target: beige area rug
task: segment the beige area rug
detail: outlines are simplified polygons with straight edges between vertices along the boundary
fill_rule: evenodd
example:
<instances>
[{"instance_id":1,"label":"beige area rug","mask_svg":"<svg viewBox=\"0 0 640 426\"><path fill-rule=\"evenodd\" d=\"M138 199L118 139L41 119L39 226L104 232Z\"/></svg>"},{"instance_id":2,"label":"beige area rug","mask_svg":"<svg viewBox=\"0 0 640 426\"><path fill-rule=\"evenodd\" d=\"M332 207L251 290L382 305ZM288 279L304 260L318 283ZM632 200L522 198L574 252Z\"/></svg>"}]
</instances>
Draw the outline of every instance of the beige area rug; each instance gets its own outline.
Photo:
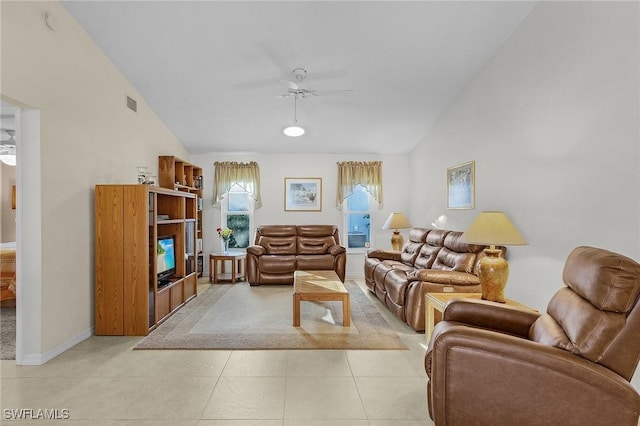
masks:
<instances>
[{"instance_id":1,"label":"beige area rug","mask_svg":"<svg viewBox=\"0 0 640 426\"><path fill-rule=\"evenodd\" d=\"M268 285L251 287L248 283L230 284L214 284L153 331L138 344L134 349L408 349L361 289L354 281L346 281L345 286L350 293L351 311L351 327L342 327L342 306L340 302L301 302L301 327L297 328L292 326L292 286Z\"/></svg>"}]
</instances>

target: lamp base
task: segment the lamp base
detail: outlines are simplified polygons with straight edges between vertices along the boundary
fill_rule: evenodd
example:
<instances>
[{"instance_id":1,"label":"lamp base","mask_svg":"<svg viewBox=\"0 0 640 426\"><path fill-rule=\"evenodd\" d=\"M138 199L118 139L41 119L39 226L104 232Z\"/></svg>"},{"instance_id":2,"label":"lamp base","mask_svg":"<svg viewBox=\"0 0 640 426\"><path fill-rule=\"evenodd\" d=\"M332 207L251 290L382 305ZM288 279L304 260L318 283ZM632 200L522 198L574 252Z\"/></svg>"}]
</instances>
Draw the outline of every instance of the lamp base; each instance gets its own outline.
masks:
<instances>
[{"instance_id":1,"label":"lamp base","mask_svg":"<svg viewBox=\"0 0 640 426\"><path fill-rule=\"evenodd\" d=\"M394 230L391 239L391 245L393 250L397 251L401 251L403 246L403 237L398 230Z\"/></svg>"},{"instance_id":2,"label":"lamp base","mask_svg":"<svg viewBox=\"0 0 640 426\"><path fill-rule=\"evenodd\" d=\"M501 255L502 251L499 249L490 249L488 248L483 250L485 255L479 262L479 277L482 290L482 299L501 303L505 303L504 290L505 289L509 273L509 269L508 262Z\"/></svg>"}]
</instances>

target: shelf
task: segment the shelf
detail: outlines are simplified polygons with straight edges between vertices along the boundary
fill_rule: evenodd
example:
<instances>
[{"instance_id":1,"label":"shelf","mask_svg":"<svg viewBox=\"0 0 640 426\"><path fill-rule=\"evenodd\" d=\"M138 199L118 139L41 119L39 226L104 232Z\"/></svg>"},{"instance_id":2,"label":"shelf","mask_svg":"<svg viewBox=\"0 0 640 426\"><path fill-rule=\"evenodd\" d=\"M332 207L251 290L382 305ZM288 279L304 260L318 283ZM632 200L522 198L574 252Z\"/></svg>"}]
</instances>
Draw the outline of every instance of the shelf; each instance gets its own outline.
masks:
<instances>
[{"instance_id":1,"label":"shelf","mask_svg":"<svg viewBox=\"0 0 640 426\"><path fill-rule=\"evenodd\" d=\"M192 219L167 219L163 220L157 220L157 224L159 225L168 224L178 224L183 223L186 221L192 221Z\"/></svg>"}]
</instances>

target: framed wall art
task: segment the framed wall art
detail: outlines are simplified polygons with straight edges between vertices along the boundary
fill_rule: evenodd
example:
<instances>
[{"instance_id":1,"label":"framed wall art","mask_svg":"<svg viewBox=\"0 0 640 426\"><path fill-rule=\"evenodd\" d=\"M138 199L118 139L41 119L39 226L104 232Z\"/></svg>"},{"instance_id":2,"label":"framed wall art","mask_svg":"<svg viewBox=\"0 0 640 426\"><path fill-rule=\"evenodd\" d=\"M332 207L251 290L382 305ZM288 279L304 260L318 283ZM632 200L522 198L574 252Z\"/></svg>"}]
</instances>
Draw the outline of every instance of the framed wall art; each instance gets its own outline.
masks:
<instances>
[{"instance_id":1,"label":"framed wall art","mask_svg":"<svg viewBox=\"0 0 640 426\"><path fill-rule=\"evenodd\" d=\"M285 178L285 211L322 211L322 178Z\"/></svg>"},{"instance_id":2,"label":"framed wall art","mask_svg":"<svg viewBox=\"0 0 640 426\"><path fill-rule=\"evenodd\" d=\"M448 168L446 173L447 187L447 207L450 209L473 209L475 202L475 162L471 161Z\"/></svg>"}]
</instances>

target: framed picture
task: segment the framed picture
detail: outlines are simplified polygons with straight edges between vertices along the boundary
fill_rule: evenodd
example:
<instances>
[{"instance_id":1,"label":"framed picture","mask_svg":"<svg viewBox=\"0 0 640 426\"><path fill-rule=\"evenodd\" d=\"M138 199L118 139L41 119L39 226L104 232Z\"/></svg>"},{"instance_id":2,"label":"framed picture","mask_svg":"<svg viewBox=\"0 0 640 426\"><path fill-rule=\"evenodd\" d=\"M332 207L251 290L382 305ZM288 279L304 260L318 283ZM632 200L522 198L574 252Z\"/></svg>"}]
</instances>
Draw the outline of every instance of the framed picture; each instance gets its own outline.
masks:
<instances>
[{"instance_id":1,"label":"framed picture","mask_svg":"<svg viewBox=\"0 0 640 426\"><path fill-rule=\"evenodd\" d=\"M448 168L446 176L447 182L447 207L450 209L473 209L475 201L475 161L465 163Z\"/></svg>"},{"instance_id":2,"label":"framed picture","mask_svg":"<svg viewBox=\"0 0 640 426\"><path fill-rule=\"evenodd\" d=\"M322 211L322 178L285 178L285 211Z\"/></svg>"}]
</instances>

